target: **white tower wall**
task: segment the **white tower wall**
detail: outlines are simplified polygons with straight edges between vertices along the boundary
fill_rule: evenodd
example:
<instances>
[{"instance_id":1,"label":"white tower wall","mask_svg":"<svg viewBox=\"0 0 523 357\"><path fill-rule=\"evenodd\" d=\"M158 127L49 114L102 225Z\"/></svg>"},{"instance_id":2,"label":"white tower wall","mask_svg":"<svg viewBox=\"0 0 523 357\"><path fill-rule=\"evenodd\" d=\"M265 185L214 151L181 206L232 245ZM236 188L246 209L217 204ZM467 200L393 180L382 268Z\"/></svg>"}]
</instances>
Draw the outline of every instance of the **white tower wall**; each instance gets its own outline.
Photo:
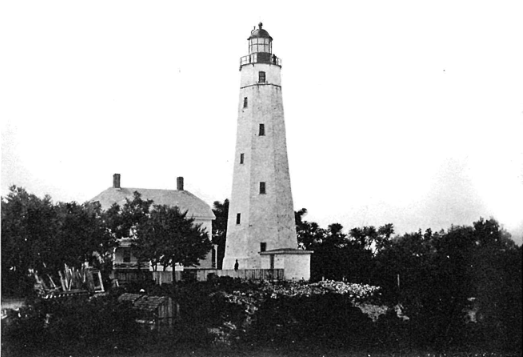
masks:
<instances>
[{"instance_id":1,"label":"white tower wall","mask_svg":"<svg viewBox=\"0 0 523 357\"><path fill-rule=\"evenodd\" d=\"M240 269L261 269L261 259L259 253L261 249L261 243L265 243L265 250L297 247L297 241L287 153L281 82L281 66L275 62L264 63L252 62L241 66L241 74L236 147L233 177L233 188L230 202L225 254L222 269L233 269L237 259ZM259 72L265 72L265 82L259 82L260 77ZM265 182L265 193L260 193L260 185ZM264 135L260 135L260 124L264 125ZM240 213L240 223L236 223ZM240 160L243 153L243 164Z\"/></svg>"}]
</instances>

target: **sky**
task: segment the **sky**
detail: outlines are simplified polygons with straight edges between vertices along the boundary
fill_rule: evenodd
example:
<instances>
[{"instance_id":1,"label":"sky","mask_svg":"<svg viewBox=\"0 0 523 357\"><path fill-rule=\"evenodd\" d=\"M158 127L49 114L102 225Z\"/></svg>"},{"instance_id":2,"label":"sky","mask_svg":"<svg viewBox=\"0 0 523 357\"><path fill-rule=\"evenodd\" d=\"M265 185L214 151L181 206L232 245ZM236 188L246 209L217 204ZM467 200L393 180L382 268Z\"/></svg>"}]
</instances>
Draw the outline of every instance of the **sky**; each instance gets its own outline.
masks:
<instances>
[{"instance_id":1,"label":"sky","mask_svg":"<svg viewBox=\"0 0 523 357\"><path fill-rule=\"evenodd\" d=\"M336 222L347 228L393 223L397 233L446 229L453 225L470 225L481 218L496 218L521 246L523 232L523 2L519 1L343 1L261 2L241 1L3 1L0 5L0 46L1 192L4 197L13 184L41 197L48 193L55 201L85 202L112 185L112 175L120 172L122 187L176 189L176 176L185 177L185 188L211 204L231 196L240 79L239 58L247 54L247 37L260 21L273 38L273 52L282 59L282 88L294 209L307 208L306 220L317 222L324 227Z\"/></svg>"}]
</instances>

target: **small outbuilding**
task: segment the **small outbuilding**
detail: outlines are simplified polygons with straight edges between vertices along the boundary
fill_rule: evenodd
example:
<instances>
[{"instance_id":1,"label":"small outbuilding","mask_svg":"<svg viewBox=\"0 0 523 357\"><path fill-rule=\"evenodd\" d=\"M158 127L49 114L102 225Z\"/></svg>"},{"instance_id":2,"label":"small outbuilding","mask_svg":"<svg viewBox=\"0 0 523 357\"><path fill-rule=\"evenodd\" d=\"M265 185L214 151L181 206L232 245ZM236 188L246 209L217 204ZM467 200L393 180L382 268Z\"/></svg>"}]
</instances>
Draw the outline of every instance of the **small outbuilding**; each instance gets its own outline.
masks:
<instances>
[{"instance_id":1,"label":"small outbuilding","mask_svg":"<svg viewBox=\"0 0 523 357\"><path fill-rule=\"evenodd\" d=\"M307 281L310 280L310 264L312 251L300 249L287 248L277 249L259 252L261 259L261 269L284 269L284 280L303 280Z\"/></svg>"},{"instance_id":2,"label":"small outbuilding","mask_svg":"<svg viewBox=\"0 0 523 357\"><path fill-rule=\"evenodd\" d=\"M129 301L138 312L139 317L136 321L143 325L146 330L162 333L171 331L176 317L178 316L179 308L170 297L162 296L150 296L143 294L123 293L118 299L119 302Z\"/></svg>"}]
</instances>

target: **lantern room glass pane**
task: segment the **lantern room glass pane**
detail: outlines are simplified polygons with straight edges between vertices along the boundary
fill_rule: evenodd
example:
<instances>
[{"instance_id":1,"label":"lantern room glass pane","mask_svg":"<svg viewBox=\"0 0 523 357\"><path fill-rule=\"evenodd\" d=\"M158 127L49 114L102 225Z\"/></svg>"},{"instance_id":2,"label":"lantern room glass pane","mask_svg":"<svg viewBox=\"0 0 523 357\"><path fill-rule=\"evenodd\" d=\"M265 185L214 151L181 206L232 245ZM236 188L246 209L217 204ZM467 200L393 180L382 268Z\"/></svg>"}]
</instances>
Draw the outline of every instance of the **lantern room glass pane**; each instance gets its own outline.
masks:
<instances>
[{"instance_id":1,"label":"lantern room glass pane","mask_svg":"<svg viewBox=\"0 0 523 357\"><path fill-rule=\"evenodd\" d=\"M271 43L270 39L266 38L254 38L249 41L249 53L263 52L267 53L271 53Z\"/></svg>"}]
</instances>

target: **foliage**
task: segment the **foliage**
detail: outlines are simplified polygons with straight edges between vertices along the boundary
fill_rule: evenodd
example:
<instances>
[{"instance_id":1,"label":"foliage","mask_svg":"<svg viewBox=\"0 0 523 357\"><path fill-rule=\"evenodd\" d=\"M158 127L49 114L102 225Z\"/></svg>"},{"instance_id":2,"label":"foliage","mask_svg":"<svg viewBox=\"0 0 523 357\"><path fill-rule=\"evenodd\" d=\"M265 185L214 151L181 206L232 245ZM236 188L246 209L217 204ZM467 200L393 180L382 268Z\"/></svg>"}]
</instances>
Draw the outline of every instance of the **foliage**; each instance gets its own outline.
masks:
<instances>
[{"instance_id":1,"label":"foliage","mask_svg":"<svg viewBox=\"0 0 523 357\"><path fill-rule=\"evenodd\" d=\"M54 261L52 249L58 246L55 240L55 233L58 228L56 213L51 198L47 196L41 199L21 188L12 186L7 197L2 197L1 209L2 219L1 251L2 257L2 295L11 293L8 288L20 288L14 294L27 294L32 288L32 282L28 278L29 270L45 270L45 261Z\"/></svg>"},{"instance_id":2,"label":"foliage","mask_svg":"<svg viewBox=\"0 0 523 357\"><path fill-rule=\"evenodd\" d=\"M53 203L50 197L46 195L42 200L24 189L13 186L7 196L2 198L2 293L26 296L30 294L34 280L29 277L30 272L35 271L42 276L48 274L57 278L57 272L66 264L72 267L79 268L85 261L105 272L111 268L111 252L116 243L115 239L110 234L101 218L102 212L100 205L96 203Z\"/></svg>"},{"instance_id":3,"label":"foliage","mask_svg":"<svg viewBox=\"0 0 523 357\"><path fill-rule=\"evenodd\" d=\"M178 207L171 207L164 205L155 205L147 220L138 226L137 231L137 237L133 242L133 246L145 259L161 263L164 267L173 266L177 263L187 266L195 266L199 265L199 260L203 260L212 247L208 234L201 226L194 223L194 218L187 218L187 212L181 213Z\"/></svg>"},{"instance_id":4,"label":"foliage","mask_svg":"<svg viewBox=\"0 0 523 357\"><path fill-rule=\"evenodd\" d=\"M362 284L346 283L348 282L329 280L325 280L314 283L294 282L281 282L277 284L271 283L262 283L260 287L262 292L274 299L284 296L289 297L301 296L308 297L315 295L335 294L342 295L346 295L353 304L362 301L367 301L372 297L376 295L380 289L379 287Z\"/></svg>"},{"instance_id":5,"label":"foliage","mask_svg":"<svg viewBox=\"0 0 523 357\"><path fill-rule=\"evenodd\" d=\"M403 312L411 319L406 324L413 330L408 336L408 344L420 348L437 347L444 350L464 346L473 346L498 350L521 350L522 298L521 247L516 246L506 231L493 219L481 219L470 226L453 226L446 231L434 232L430 229L394 236L394 228L391 223L378 228L371 226L351 229L345 235L340 224L332 224L326 229L320 228L316 223L304 221L306 208L296 212L297 238L309 249L315 250L311 261L311 279L316 280L325 279L344 280L381 286L381 298L390 306L403 306ZM478 322L468 323L466 317L471 308L477 312Z\"/></svg>"},{"instance_id":6,"label":"foliage","mask_svg":"<svg viewBox=\"0 0 523 357\"><path fill-rule=\"evenodd\" d=\"M325 238L326 234L325 230L319 227L318 223L305 221L304 218L307 214L307 209L303 208L296 212L295 213L295 218L297 234L298 242L304 245L305 248L309 250L314 250L318 245L322 243Z\"/></svg>"},{"instance_id":7,"label":"foliage","mask_svg":"<svg viewBox=\"0 0 523 357\"><path fill-rule=\"evenodd\" d=\"M217 258L218 262L218 269L221 269L222 267L223 258L225 253L225 248L227 229L228 218L229 204L229 200L225 199L222 204L216 200L213 204L213 212L216 218L213 222L212 227L212 237L213 244L219 245L218 246Z\"/></svg>"},{"instance_id":8,"label":"foliage","mask_svg":"<svg viewBox=\"0 0 523 357\"><path fill-rule=\"evenodd\" d=\"M89 265L104 271L110 270L111 264L112 250L116 245L116 241L105 225L102 219L103 212L99 203L87 202L81 205L74 202L68 203L63 203L59 202L56 206L58 218L59 229L55 237L58 241L58 247L60 259L52 268L61 267L66 264L72 267L78 268L86 261ZM53 251L53 256L56 256L57 251Z\"/></svg>"},{"instance_id":9,"label":"foliage","mask_svg":"<svg viewBox=\"0 0 523 357\"><path fill-rule=\"evenodd\" d=\"M255 336L259 334L261 336L268 332L261 331L271 322L273 314L269 306L275 307L281 304L300 304L304 301L316 301L321 307L317 307L330 311L329 305L334 296L339 296L346 306L352 306L358 301L370 301L372 296L376 295L379 289L375 287L331 281L326 281L314 283L282 281L278 282L258 281L242 281L235 279L224 277L205 282L182 283L171 286L154 287L148 293L158 295L169 295L180 304L182 321L178 324L182 327L184 340L196 343L192 339L196 336L211 343L229 345L260 341ZM280 329L276 325L278 320L274 320L270 329ZM305 323L314 324L313 320Z\"/></svg>"},{"instance_id":10,"label":"foliage","mask_svg":"<svg viewBox=\"0 0 523 357\"><path fill-rule=\"evenodd\" d=\"M126 198L126 203L121 207L115 203L104 213L104 218L107 225L116 238L136 238L138 226L145 223L149 216L150 209L153 203L153 200L143 200L140 193L135 191L132 200Z\"/></svg>"},{"instance_id":11,"label":"foliage","mask_svg":"<svg viewBox=\"0 0 523 357\"><path fill-rule=\"evenodd\" d=\"M343 233L343 226L338 223L330 224L327 229L321 228L317 223L304 220L307 213L307 209L303 208L295 213L295 217L298 242L306 248L314 251L311 260L311 279L316 281L323 279L346 280L359 283L371 283L374 272L374 257L377 252L384 249L390 244L391 238L394 233L394 229L391 223L377 229L373 226L351 229L348 234Z\"/></svg>"},{"instance_id":12,"label":"foliage","mask_svg":"<svg viewBox=\"0 0 523 357\"><path fill-rule=\"evenodd\" d=\"M264 345L284 344L297 342L321 345L332 342L325 339L325 335L317 335L318 323L337 331L331 331L330 335L335 337L340 341L351 333L347 329L341 334L341 330L352 324L361 330L362 326L356 319L361 319L364 323L373 321L365 316L355 306L355 301L367 301L378 291L377 287L365 286L333 281L325 281L317 283L293 282L251 282L229 289L222 289L208 294L212 299L212 305L218 309L221 320L217 321L209 330L214 339L214 343L229 345L235 343L252 343Z\"/></svg>"},{"instance_id":13,"label":"foliage","mask_svg":"<svg viewBox=\"0 0 523 357\"><path fill-rule=\"evenodd\" d=\"M507 234L494 219L486 220L481 219L472 226L453 226L449 230L436 233L431 231L411 233L396 237L387 248L379 252L375 258L378 273L375 277L375 283L383 287L384 297L391 303L399 303L403 305L413 327L412 339L422 348L437 346L443 350L465 346L480 346L495 350L513 350L521 347L521 248L516 247ZM477 310L478 322L468 322L465 317L472 307Z\"/></svg>"},{"instance_id":14,"label":"foliage","mask_svg":"<svg viewBox=\"0 0 523 357\"><path fill-rule=\"evenodd\" d=\"M8 355L16 355L25 356L37 351L41 353L46 351L51 352L55 355L67 355L81 353L88 354L135 350L139 345L139 327L135 320L137 316L131 305L117 302L116 296L102 296L91 298L80 297L54 300L41 300L32 305L21 308L20 312L3 321L2 332L2 352Z\"/></svg>"}]
</instances>

